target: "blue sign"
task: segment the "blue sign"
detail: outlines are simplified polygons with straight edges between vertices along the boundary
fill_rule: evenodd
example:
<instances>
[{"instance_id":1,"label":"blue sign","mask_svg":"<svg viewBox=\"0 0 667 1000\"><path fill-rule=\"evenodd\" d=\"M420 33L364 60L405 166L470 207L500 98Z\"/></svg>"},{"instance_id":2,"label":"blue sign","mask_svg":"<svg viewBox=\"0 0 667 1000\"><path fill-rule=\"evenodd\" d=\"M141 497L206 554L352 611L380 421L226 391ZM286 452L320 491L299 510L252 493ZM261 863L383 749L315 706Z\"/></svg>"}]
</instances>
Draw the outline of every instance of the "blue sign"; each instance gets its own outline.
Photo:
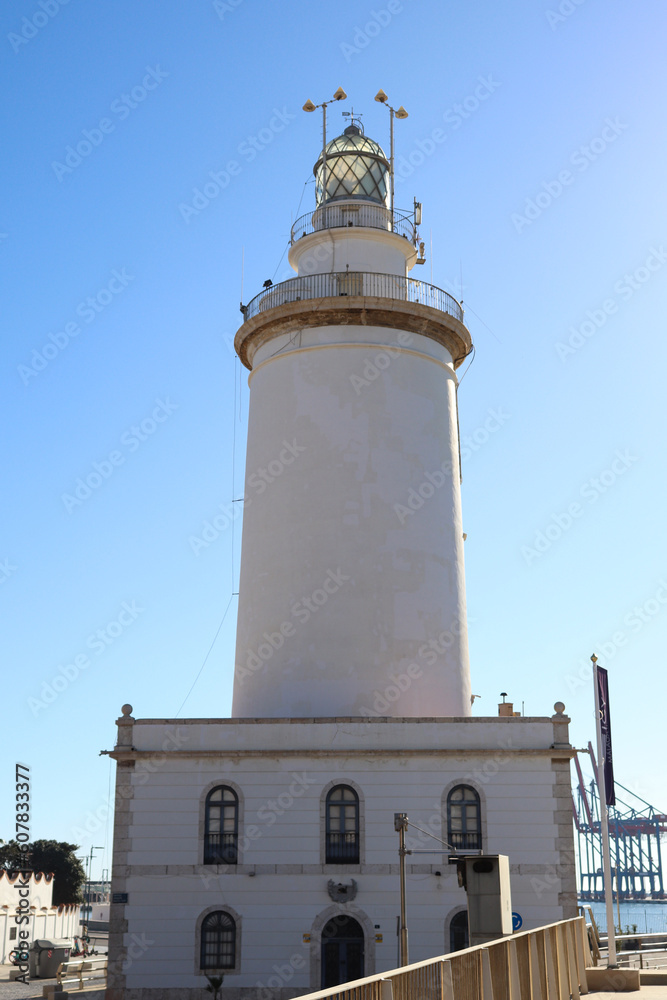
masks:
<instances>
[{"instance_id":1,"label":"blue sign","mask_svg":"<svg viewBox=\"0 0 667 1000\"><path fill-rule=\"evenodd\" d=\"M512 915L513 931L518 931L522 926L523 920L520 914L513 912Z\"/></svg>"}]
</instances>

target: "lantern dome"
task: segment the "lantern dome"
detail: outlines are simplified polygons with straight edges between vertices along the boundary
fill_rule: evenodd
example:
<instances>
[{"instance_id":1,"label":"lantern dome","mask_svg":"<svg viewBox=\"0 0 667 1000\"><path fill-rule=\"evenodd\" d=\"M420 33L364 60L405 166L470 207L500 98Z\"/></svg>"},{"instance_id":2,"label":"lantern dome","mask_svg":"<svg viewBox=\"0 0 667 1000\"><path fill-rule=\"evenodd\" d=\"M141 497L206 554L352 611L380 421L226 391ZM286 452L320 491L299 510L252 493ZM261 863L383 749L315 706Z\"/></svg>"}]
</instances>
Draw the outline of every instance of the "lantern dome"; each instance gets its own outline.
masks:
<instances>
[{"instance_id":1,"label":"lantern dome","mask_svg":"<svg viewBox=\"0 0 667 1000\"><path fill-rule=\"evenodd\" d=\"M321 155L313 170L316 180L316 205L342 199L359 199L387 206L389 187L389 163L383 150L377 143L365 136L357 123L348 126L343 133L327 144L325 162ZM324 180L326 171L326 192Z\"/></svg>"}]
</instances>

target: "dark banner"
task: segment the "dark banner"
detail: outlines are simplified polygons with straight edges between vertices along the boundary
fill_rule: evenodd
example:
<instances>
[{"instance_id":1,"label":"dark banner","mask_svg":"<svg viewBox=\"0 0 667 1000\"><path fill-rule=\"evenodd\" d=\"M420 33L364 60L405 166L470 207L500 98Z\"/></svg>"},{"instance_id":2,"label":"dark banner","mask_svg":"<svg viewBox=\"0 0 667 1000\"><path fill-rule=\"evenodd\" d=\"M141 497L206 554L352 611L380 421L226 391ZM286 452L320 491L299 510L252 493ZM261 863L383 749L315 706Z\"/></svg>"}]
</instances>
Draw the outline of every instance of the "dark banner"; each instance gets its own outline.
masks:
<instances>
[{"instance_id":1,"label":"dark banner","mask_svg":"<svg viewBox=\"0 0 667 1000\"><path fill-rule=\"evenodd\" d=\"M603 759L597 763L604 768L604 774L606 798L606 805L615 805L615 793L613 769L611 729L608 684L608 674L606 669L596 665L599 704L600 708L600 727Z\"/></svg>"}]
</instances>

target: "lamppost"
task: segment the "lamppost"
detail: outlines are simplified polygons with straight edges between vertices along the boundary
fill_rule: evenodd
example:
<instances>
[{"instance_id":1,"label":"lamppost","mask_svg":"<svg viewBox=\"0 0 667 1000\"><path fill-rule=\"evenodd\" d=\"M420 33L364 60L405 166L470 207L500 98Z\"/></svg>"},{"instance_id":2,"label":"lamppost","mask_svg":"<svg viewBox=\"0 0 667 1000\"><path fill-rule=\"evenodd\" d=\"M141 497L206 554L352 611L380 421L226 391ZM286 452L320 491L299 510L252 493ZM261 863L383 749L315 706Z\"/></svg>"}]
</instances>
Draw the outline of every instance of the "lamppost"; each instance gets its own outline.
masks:
<instances>
[{"instance_id":1,"label":"lamppost","mask_svg":"<svg viewBox=\"0 0 667 1000\"><path fill-rule=\"evenodd\" d=\"M404 813L394 813L394 828L399 834L399 862L400 884L400 963L402 967L409 965L408 939L408 933L406 911L406 874L405 857L408 852L405 846L405 834L408 824L408 816Z\"/></svg>"},{"instance_id":2,"label":"lamppost","mask_svg":"<svg viewBox=\"0 0 667 1000\"><path fill-rule=\"evenodd\" d=\"M393 231L394 221L393 215L394 207L394 116L399 119L404 119L408 117L408 113L402 105L396 110L388 103L388 96L381 88L375 96L375 101L382 103L387 107L390 113L390 205L392 229Z\"/></svg>"},{"instance_id":3,"label":"lamppost","mask_svg":"<svg viewBox=\"0 0 667 1000\"><path fill-rule=\"evenodd\" d=\"M323 141L322 164L322 177L323 181L322 188L322 204L326 199L327 184L326 169L326 111L327 105L333 101L345 100L347 96L343 89L339 87L333 96L332 101L324 102L320 105L316 105L309 99L303 106L303 110L307 112L312 112L321 106L323 114Z\"/></svg>"},{"instance_id":4,"label":"lamppost","mask_svg":"<svg viewBox=\"0 0 667 1000\"><path fill-rule=\"evenodd\" d=\"M399 865L400 887L400 901L399 938L400 946L399 965L403 967L409 965L406 889L406 870L405 859L407 855L420 854L441 854L442 850L414 849L407 849L405 843L405 833L409 825L422 834L436 841L445 847L449 851L453 850L450 844L424 829L410 822L406 813L394 813L394 830L399 833Z\"/></svg>"},{"instance_id":5,"label":"lamppost","mask_svg":"<svg viewBox=\"0 0 667 1000\"><path fill-rule=\"evenodd\" d=\"M87 923L92 913L91 895L92 871L92 862L94 854L94 850L104 850L104 847L94 846L96 847L91 847L90 853L88 857L88 876L86 900L86 909Z\"/></svg>"}]
</instances>

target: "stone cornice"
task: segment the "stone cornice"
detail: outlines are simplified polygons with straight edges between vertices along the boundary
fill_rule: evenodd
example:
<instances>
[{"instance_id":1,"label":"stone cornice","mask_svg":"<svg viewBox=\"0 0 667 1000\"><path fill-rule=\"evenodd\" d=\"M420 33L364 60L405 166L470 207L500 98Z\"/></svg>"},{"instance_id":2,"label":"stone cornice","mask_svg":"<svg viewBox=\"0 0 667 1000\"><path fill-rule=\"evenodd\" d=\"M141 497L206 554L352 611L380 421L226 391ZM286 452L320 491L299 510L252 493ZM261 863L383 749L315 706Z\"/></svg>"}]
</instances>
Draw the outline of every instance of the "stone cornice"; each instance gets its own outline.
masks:
<instances>
[{"instance_id":1,"label":"stone cornice","mask_svg":"<svg viewBox=\"0 0 667 1000\"><path fill-rule=\"evenodd\" d=\"M202 758L235 759L265 757L273 759L284 757L293 758L362 757L394 757L397 751L388 748L322 748L280 749L276 748L239 750L222 748L213 750L203 749L145 750L120 747L113 750L100 752L120 762L157 758ZM400 747L400 756L435 757L473 757L480 756L495 757L501 755L523 757L528 756L568 760L576 756L577 750L573 747L525 748L418 748L412 749Z\"/></svg>"},{"instance_id":2,"label":"stone cornice","mask_svg":"<svg viewBox=\"0 0 667 1000\"><path fill-rule=\"evenodd\" d=\"M259 347L276 336L295 333L302 329L328 326L387 327L425 336L443 345L453 359L454 367L458 368L472 349L472 340L466 327L454 317L440 310L425 305L395 299L367 296L339 296L288 302L259 313L245 322L237 332L235 339L235 348L244 366L252 370L254 354Z\"/></svg>"}]
</instances>

